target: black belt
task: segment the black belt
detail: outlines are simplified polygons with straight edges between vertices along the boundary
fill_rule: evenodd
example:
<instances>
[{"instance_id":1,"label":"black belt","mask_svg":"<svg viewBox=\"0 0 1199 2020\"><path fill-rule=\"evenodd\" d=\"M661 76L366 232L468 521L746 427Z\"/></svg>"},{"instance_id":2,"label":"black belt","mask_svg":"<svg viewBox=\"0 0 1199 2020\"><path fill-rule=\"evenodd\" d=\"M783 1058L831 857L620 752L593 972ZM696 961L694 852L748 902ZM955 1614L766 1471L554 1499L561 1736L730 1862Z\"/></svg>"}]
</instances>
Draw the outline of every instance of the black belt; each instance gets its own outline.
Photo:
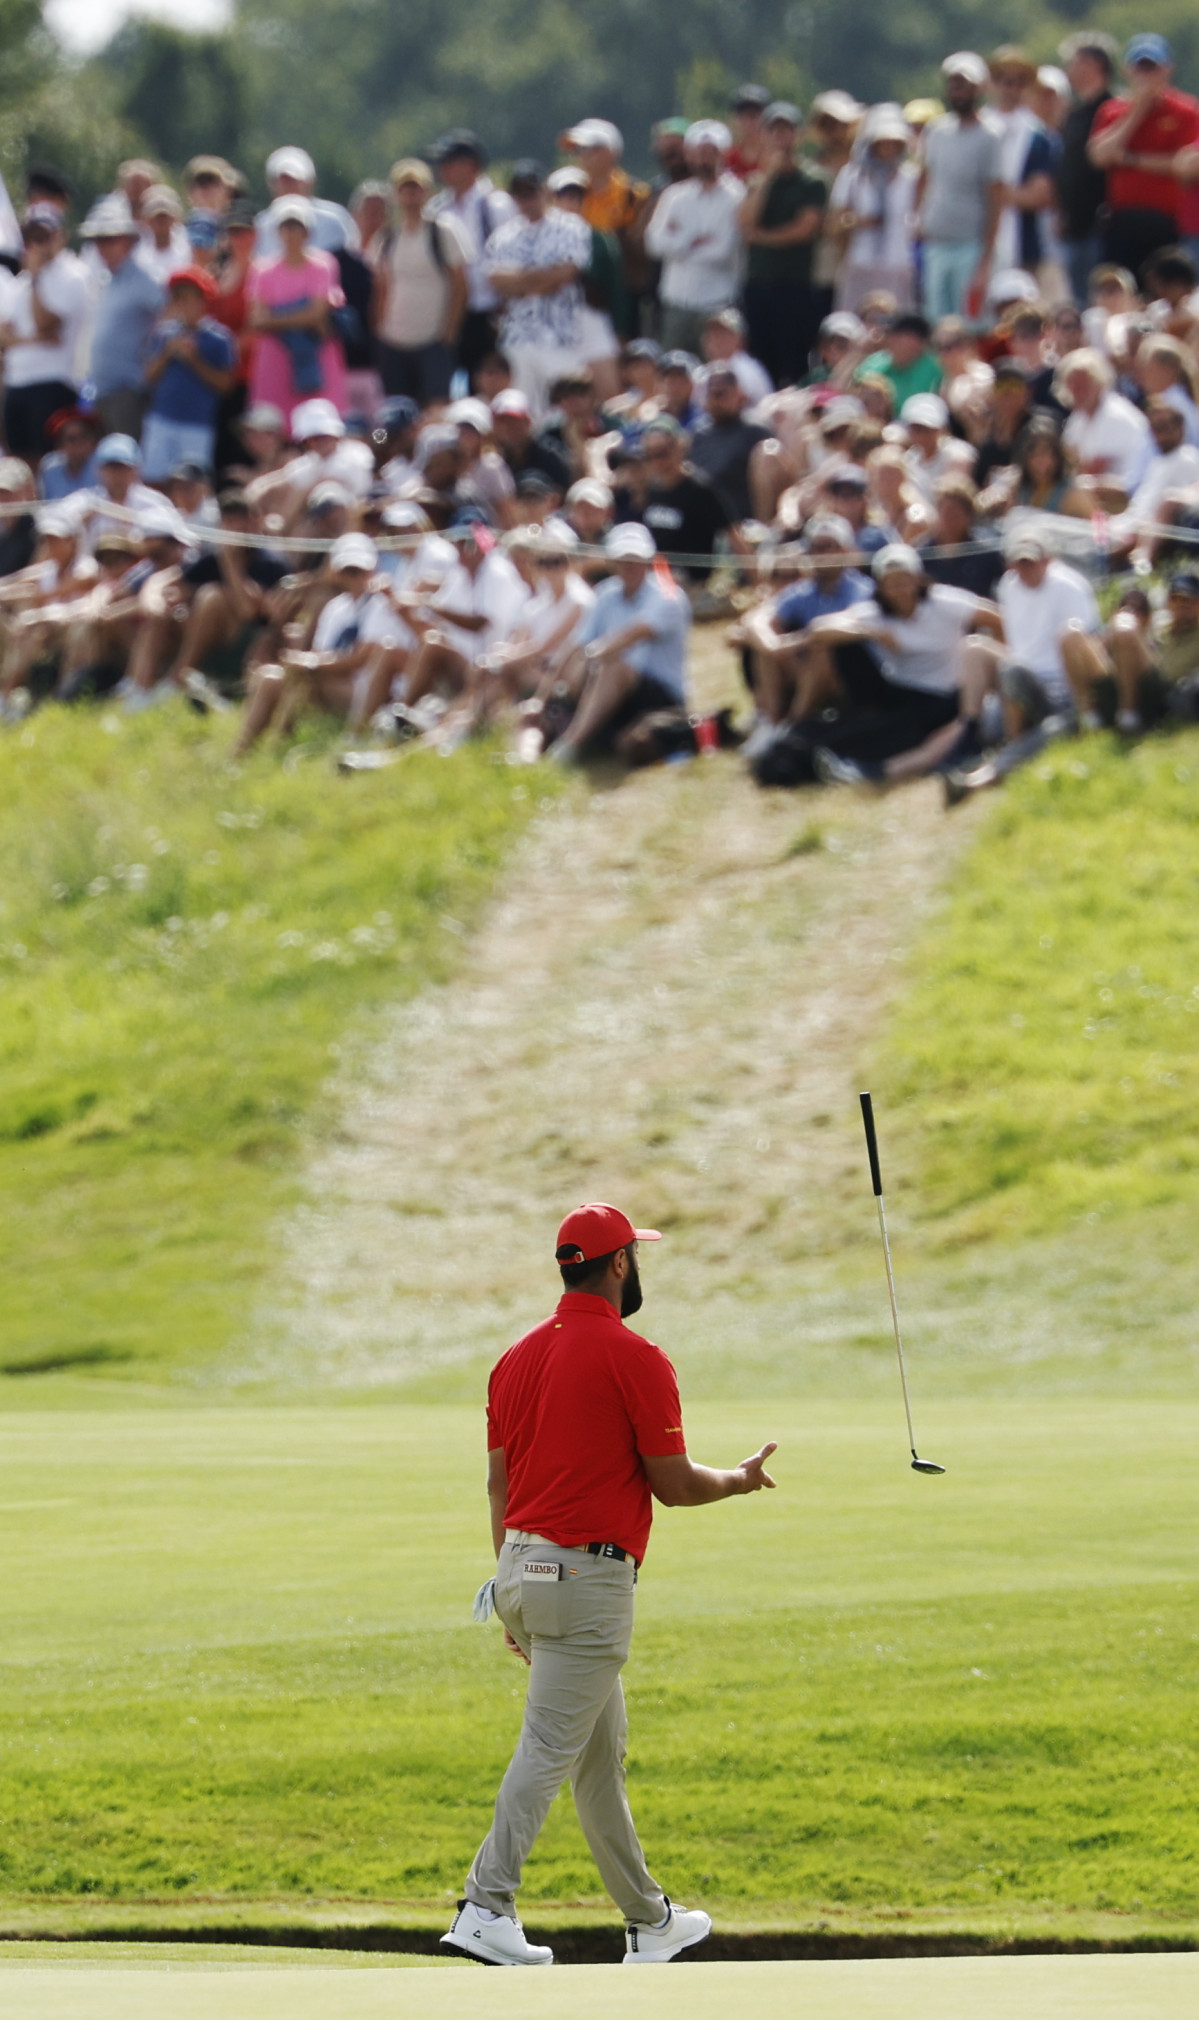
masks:
<instances>
[{"instance_id":1,"label":"black belt","mask_svg":"<svg viewBox=\"0 0 1199 2020\"><path fill-rule=\"evenodd\" d=\"M632 1553L613 1543L604 1543L594 1542L583 1546L588 1554L618 1561L631 1561L636 1569L640 1563Z\"/></svg>"}]
</instances>

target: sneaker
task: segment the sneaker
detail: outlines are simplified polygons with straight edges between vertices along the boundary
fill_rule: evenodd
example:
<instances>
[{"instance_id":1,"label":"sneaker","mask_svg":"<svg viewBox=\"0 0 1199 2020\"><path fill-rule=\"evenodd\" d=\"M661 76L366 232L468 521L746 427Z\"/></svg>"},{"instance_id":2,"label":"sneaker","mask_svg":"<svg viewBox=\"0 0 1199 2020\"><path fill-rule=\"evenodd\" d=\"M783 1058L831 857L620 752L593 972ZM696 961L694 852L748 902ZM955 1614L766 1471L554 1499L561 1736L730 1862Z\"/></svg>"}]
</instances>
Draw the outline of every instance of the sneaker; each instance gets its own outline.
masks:
<instances>
[{"instance_id":1,"label":"sneaker","mask_svg":"<svg viewBox=\"0 0 1199 2020\"><path fill-rule=\"evenodd\" d=\"M711 1934L712 1919L705 1911L688 1911L667 1900L668 1920L658 1928L629 1923L626 1928L626 1952L623 1963L630 1965L668 1962L683 1950L701 1942Z\"/></svg>"},{"instance_id":2,"label":"sneaker","mask_svg":"<svg viewBox=\"0 0 1199 2020\"><path fill-rule=\"evenodd\" d=\"M878 785L882 780L881 768L865 766L843 757L824 747L816 747L813 762L818 777L824 784L861 785Z\"/></svg>"},{"instance_id":3,"label":"sneaker","mask_svg":"<svg viewBox=\"0 0 1199 2020\"><path fill-rule=\"evenodd\" d=\"M197 712L203 714L213 713L226 714L234 712L234 704L198 669L188 669L184 675L182 683L183 690L191 707Z\"/></svg>"},{"instance_id":4,"label":"sneaker","mask_svg":"<svg viewBox=\"0 0 1199 2020\"><path fill-rule=\"evenodd\" d=\"M1131 737L1140 735L1143 731L1143 722L1139 711L1132 709L1122 709L1118 710L1116 717L1116 728L1123 735Z\"/></svg>"},{"instance_id":5,"label":"sneaker","mask_svg":"<svg viewBox=\"0 0 1199 2020\"><path fill-rule=\"evenodd\" d=\"M554 1962L552 1949L528 1944L519 1920L503 1915L489 1918L472 1902L465 1900L460 1903L450 1929L440 1940L441 1946L454 1949L493 1965L508 1966L535 1966L550 1965Z\"/></svg>"}]
</instances>

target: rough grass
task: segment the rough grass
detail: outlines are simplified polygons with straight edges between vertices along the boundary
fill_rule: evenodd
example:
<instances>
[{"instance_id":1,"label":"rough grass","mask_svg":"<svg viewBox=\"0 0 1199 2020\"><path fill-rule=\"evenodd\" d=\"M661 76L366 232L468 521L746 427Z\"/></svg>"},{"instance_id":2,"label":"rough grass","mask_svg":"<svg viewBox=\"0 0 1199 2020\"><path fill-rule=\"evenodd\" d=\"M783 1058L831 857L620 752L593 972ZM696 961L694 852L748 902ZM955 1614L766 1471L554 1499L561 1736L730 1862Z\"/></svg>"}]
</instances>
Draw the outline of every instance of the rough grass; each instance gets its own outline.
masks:
<instances>
[{"instance_id":1,"label":"rough grass","mask_svg":"<svg viewBox=\"0 0 1199 2020\"><path fill-rule=\"evenodd\" d=\"M942 916L913 963L914 981L888 1037L887 1068L895 1093L909 1104L907 1172L918 1185L920 1216L937 1242L974 1242L1097 1224L1144 1209L1194 1202L1199 1194L1199 1143L1194 1128L1199 1079L1199 739L1192 733L1124 748L1105 736L1064 746L1013 780L991 812Z\"/></svg>"},{"instance_id":2,"label":"rough grass","mask_svg":"<svg viewBox=\"0 0 1199 2020\"><path fill-rule=\"evenodd\" d=\"M55 711L0 741L0 1263L7 1283L0 1361L11 1375L57 1368L201 1366L244 1318L313 1103L367 1010L445 974L512 835L535 805L529 786L486 749L463 752L452 766L422 755L380 775L339 779L323 740L297 746L282 767L272 755L232 769L221 736L183 713L137 718Z\"/></svg>"}]
</instances>

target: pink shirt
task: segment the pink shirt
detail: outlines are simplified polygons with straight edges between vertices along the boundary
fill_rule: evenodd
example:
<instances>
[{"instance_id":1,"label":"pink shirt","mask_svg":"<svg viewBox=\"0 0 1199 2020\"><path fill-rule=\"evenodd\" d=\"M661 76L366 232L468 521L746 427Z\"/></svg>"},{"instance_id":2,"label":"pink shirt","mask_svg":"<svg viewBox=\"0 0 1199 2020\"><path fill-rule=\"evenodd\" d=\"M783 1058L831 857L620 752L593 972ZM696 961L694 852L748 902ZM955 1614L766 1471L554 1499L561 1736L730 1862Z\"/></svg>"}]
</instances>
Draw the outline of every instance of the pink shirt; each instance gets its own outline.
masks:
<instances>
[{"instance_id":1,"label":"pink shirt","mask_svg":"<svg viewBox=\"0 0 1199 2020\"><path fill-rule=\"evenodd\" d=\"M324 299L334 308L344 303L336 261L332 255L314 249L306 252L302 267L289 266L282 257L251 263L246 290L248 304L261 303L276 310L297 304L302 299ZM289 352L278 338L260 331L253 334L249 397L251 404L266 402L279 406L287 417L302 400L316 396L316 390L300 393L294 387ZM332 337L321 346L320 359L322 378L320 394L332 400L341 413L348 405L345 357L340 343Z\"/></svg>"}]
</instances>

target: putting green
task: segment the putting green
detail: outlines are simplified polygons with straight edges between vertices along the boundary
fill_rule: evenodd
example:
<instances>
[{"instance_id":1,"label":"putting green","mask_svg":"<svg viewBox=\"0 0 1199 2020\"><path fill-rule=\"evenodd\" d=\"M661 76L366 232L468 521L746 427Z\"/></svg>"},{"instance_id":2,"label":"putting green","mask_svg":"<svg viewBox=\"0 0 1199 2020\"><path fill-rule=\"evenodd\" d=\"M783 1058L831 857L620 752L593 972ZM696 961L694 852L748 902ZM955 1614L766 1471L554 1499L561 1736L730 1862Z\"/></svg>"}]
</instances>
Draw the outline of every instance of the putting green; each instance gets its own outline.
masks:
<instances>
[{"instance_id":1,"label":"putting green","mask_svg":"<svg viewBox=\"0 0 1199 2020\"><path fill-rule=\"evenodd\" d=\"M834 1926L1036 1935L1193 1935L1199 1838L1194 1719L1199 1412L1192 1405L1043 1395L1033 1404L927 1401L922 1434L949 1474L921 1480L906 1468L900 1410L870 1403L701 1406L687 1420L696 1454L729 1463L769 1434L780 1438L777 1494L661 1517L642 1583L629 1683L632 1797L651 1861L673 1894L712 1907L725 1928ZM494 1630L470 1626L469 1598L488 1569L480 1412L387 1404L315 1408L27 1412L0 1421L5 1577L0 1583L1 1928L19 1934L204 1928L383 1919L398 1928L441 1924L479 1839L520 1717L523 1681ZM567 1801L559 1802L530 1864L522 1907L528 1924L614 1923Z\"/></svg>"},{"instance_id":2,"label":"putting green","mask_svg":"<svg viewBox=\"0 0 1199 2020\"><path fill-rule=\"evenodd\" d=\"M1191 2020L1199 2005L1199 1955L937 1959L700 1966L683 1986L653 1970L613 1977L604 1967L578 1967L564 1984L556 1972L439 1972L395 1978L376 1971L170 1969L73 1971L57 1966L0 1973L0 2005L8 2020L163 2020L295 2020L481 2020L512 2015L514 2020L626 2020L673 2020L683 1998L690 2020L726 2020L729 2012L773 2020L945 2020L1062 2020Z\"/></svg>"}]
</instances>

